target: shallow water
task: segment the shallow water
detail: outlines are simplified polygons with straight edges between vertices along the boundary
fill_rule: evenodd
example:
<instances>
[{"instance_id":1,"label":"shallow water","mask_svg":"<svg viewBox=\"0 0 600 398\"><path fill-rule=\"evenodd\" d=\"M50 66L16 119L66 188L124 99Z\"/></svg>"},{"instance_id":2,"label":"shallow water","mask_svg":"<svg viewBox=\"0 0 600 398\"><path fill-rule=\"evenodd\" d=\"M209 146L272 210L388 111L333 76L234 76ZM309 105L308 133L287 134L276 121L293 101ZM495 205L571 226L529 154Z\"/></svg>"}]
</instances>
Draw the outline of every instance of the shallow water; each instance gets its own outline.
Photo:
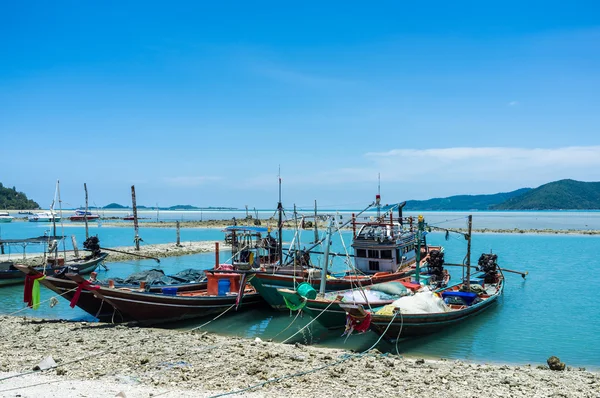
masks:
<instances>
[{"instance_id":1,"label":"shallow water","mask_svg":"<svg viewBox=\"0 0 600 398\"><path fill-rule=\"evenodd\" d=\"M492 250L499 255L499 263L505 268L530 272L525 280L516 274L506 273L506 286L504 295L497 304L482 314L466 321L457 326L427 337L399 342L398 349L401 354L499 363L534 364L544 363L549 356L556 355L569 366L580 366L600 370L600 305L595 301L597 286L592 278L600 272L600 236L513 234L474 234L472 262L476 262L479 254ZM280 332L295 319L288 313L279 313L263 307L232 314L227 314L203 328L218 333L283 341L309 322L309 317L298 318L285 332ZM124 276L140 270L158 267L168 273L174 273L186 268L211 268L214 264L214 253L163 259L160 265L151 260L109 264L110 271L99 271L99 277ZM361 350L369 347L378 340L375 334L352 335L346 341L338 332L330 333L314 323L290 341ZM69 308L67 300L61 300L53 309L45 302L38 311L28 309L18 314L22 315L51 318L90 319L82 310ZM429 243L445 245L447 262L462 262L466 247L466 240L453 234L447 242L442 233L428 234ZM0 313L7 314L22 308L22 286L0 289ZM126 245L133 237L130 229L100 227L98 232L104 245ZM160 243L174 240L174 232L162 229L147 229L140 232L146 243ZM223 239L220 230L186 229L186 239ZM206 319L169 326L179 328L188 328L206 323ZM339 237L333 237L333 250L344 252ZM382 350L395 352L396 347L381 342L378 347ZM461 268L449 267L454 279L459 279ZM42 288L42 300L50 299L52 293ZM293 234L287 230L283 240L290 241ZM313 237L309 232L304 232L304 242ZM345 244L349 244L349 232L345 232ZM24 238L31 227L27 227L22 231ZM339 270L342 266L339 258L335 268ZM227 259L227 254L221 253L221 260ZM69 230L81 233L75 226ZM5 238L7 228L2 229Z\"/></svg>"}]
</instances>

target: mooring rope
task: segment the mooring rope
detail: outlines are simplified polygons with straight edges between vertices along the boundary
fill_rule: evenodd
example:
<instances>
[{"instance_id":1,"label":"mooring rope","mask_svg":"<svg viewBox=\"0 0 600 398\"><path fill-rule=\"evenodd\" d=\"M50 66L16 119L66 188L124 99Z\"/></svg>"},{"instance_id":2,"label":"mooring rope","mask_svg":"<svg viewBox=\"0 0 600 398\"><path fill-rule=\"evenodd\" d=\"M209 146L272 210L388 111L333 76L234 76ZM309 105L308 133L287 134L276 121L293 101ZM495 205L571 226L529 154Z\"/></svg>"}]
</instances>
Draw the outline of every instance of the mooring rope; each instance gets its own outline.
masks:
<instances>
[{"instance_id":1,"label":"mooring rope","mask_svg":"<svg viewBox=\"0 0 600 398\"><path fill-rule=\"evenodd\" d=\"M328 306L315 317L306 325L291 336L282 342L282 344L284 344L292 338L296 336L297 334L301 332L309 326L321 316L334 302L337 302L334 300L332 300Z\"/></svg>"},{"instance_id":2,"label":"mooring rope","mask_svg":"<svg viewBox=\"0 0 600 398\"><path fill-rule=\"evenodd\" d=\"M378 344L384 336L396 317L395 313L391 320L388 324L385 330L374 344L369 348L361 353L353 354L347 354L337 361L321 366L289 375L283 376L265 381L248 387L243 389L228 392L210 396L210 398L216 398L236 394L240 394L250 390L262 387L267 384L281 381L287 379L312 373L334 366L354 358L360 358L364 356Z\"/></svg>"}]
</instances>

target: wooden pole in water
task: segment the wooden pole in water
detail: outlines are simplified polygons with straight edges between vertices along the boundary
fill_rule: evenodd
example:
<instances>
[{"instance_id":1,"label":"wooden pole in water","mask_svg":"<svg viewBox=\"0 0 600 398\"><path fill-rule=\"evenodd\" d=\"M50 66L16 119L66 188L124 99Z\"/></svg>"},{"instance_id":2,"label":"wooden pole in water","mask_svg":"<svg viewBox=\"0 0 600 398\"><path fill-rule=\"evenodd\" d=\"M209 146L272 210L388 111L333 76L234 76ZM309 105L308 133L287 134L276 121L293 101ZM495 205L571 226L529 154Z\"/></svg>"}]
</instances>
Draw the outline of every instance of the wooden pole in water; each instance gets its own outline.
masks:
<instances>
[{"instance_id":1,"label":"wooden pole in water","mask_svg":"<svg viewBox=\"0 0 600 398\"><path fill-rule=\"evenodd\" d=\"M215 268L216 270L219 266L219 242L215 242Z\"/></svg>"},{"instance_id":2,"label":"wooden pole in water","mask_svg":"<svg viewBox=\"0 0 600 398\"><path fill-rule=\"evenodd\" d=\"M87 186L85 182L84 184L85 198L85 211L84 215L85 227L85 231L86 241L89 237L88 220L87 216L88 210L88 195Z\"/></svg>"},{"instance_id":3,"label":"wooden pole in water","mask_svg":"<svg viewBox=\"0 0 600 398\"><path fill-rule=\"evenodd\" d=\"M470 282L471 268L470 264L471 248L471 244L472 222L472 215L468 215L468 229L467 240L468 240L467 244L466 267L466 285L467 291L470 291Z\"/></svg>"},{"instance_id":4,"label":"wooden pole in water","mask_svg":"<svg viewBox=\"0 0 600 398\"><path fill-rule=\"evenodd\" d=\"M140 243L139 230L136 200L135 187L133 184L131 187L132 203L132 207L134 219L134 225L135 237L134 235L135 250L138 251L140 250L139 241Z\"/></svg>"},{"instance_id":5,"label":"wooden pole in water","mask_svg":"<svg viewBox=\"0 0 600 398\"><path fill-rule=\"evenodd\" d=\"M317 201L315 198L314 207L314 242L316 242L319 240L318 231L318 218L317 205Z\"/></svg>"},{"instance_id":6,"label":"wooden pole in water","mask_svg":"<svg viewBox=\"0 0 600 398\"><path fill-rule=\"evenodd\" d=\"M179 247L181 246L180 241L180 222L178 221L176 221L176 246Z\"/></svg>"}]
</instances>

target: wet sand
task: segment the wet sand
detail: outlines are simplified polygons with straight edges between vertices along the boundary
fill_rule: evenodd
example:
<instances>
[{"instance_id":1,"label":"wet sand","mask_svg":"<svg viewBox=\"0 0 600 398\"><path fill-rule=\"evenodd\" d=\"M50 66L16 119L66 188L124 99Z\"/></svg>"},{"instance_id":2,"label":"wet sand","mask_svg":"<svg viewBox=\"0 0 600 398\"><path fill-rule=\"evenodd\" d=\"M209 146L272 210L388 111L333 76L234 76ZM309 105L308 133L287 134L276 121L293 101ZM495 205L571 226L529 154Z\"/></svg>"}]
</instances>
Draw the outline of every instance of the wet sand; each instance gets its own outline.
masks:
<instances>
[{"instance_id":1,"label":"wet sand","mask_svg":"<svg viewBox=\"0 0 600 398\"><path fill-rule=\"evenodd\" d=\"M233 396L240 396L245 389L244 396L277 397L306 397L323 396L436 397L599 397L600 374L578 369L551 372L545 364L545 358L534 364L521 366L494 365L382 355L376 350L362 355L342 350L228 337L203 332L117 326L94 323L32 320L20 317L0 317L0 348L3 354L0 362L0 397L114 397L121 392L124 397L205 397L234 392ZM29 372L48 355L59 365L42 373L6 379L10 375Z\"/></svg>"}]
</instances>

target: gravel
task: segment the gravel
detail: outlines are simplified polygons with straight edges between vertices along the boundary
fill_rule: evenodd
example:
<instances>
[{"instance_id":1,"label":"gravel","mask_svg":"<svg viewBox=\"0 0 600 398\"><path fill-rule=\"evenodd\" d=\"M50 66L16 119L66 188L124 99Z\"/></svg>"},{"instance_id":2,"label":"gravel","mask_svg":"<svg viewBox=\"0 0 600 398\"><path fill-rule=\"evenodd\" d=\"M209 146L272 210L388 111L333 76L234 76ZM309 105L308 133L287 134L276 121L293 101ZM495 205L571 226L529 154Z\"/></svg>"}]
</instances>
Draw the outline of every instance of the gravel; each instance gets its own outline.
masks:
<instances>
[{"instance_id":1,"label":"gravel","mask_svg":"<svg viewBox=\"0 0 600 398\"><path fill-rule=\"evenodd\" d=\"M184 331L65 321L48 321L16 317L0 317L1 348L0 367L0 397L165 397L205 397L244 390L233 395L269 397L290 396L298 397L329 396L386 396L506 397L600 397L600 375L580 369L552 371L546 366L505 366L382 355L375 350L364 355L338 349L284 344L212 334L201 331ZM10 375L30 372L47 357L52 357L58 366L41 372L5 379ZM245 389L261 383L266 384L250 390Z\"/></svg>"}]
</instances>

